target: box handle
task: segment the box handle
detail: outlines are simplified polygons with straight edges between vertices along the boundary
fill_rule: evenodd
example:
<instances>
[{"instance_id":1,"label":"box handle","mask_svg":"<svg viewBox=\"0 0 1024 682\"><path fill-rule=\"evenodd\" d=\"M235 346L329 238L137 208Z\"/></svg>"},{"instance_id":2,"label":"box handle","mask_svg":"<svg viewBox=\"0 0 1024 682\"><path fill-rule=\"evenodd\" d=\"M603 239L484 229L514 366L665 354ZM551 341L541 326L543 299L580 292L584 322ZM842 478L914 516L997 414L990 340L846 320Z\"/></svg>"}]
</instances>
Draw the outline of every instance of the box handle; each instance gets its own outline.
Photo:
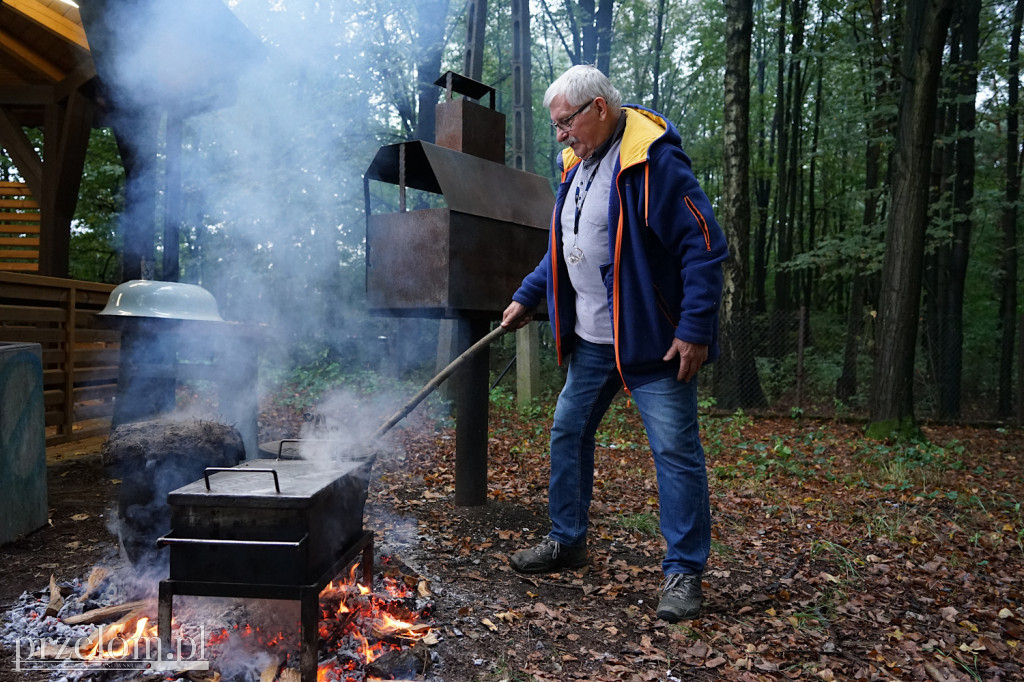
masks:
<instances>
[{"instance_id":1,"label":"box handle","mask_svg":"<svg viewBox=\"0 0 1024 682\"><path fill-rule=\"evenodd\" d=\"M174 537L170 534L161 537L156 541L159 547L172 545L191 546L199 545L218 546L238 546L300 548L308 541L308 533L297 541L238 540L205 538L184 538Z\"/></svg>"},{"instance_id":2,"label":"box handle","mask_svg":"<svg viewBox=\"0 0 1024 682\"><path fill-rule=\"evenodd\" d=\"M240 473L271 473L273 477L276 493L281 494L277 470L269 468L248 468L226 467L207 467L204 472L204 477L207 491L211 491L210 478L211 473L231 472Z\"/></svg>"}]
</instances>

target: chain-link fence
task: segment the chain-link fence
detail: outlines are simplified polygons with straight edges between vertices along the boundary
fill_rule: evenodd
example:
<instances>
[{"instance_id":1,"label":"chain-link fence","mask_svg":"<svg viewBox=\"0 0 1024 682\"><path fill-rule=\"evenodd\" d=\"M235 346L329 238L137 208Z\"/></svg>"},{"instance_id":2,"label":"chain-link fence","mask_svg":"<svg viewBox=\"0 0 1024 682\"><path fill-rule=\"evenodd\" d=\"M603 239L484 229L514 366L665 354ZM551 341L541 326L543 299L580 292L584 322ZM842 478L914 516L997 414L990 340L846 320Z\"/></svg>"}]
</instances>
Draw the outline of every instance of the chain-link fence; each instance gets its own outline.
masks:
<instances>
[{"instance_id":1,"label":"chain-link fence","mask_svg":"<svg viewBox=\"0 0 1024 682\"><path fill-rule=\"evenodd\" d=\"M735 337L723 340L723 346L747 362L730 362L729 356L702 372L701 398L726 411L739 408L752 413L818 416L856 419L868 417L877 338L873 316L866 315L858 331L852 334L845 317L803 310L756 315L734 322ZM1021 362L1019 351L1010 368L1001 367L997 330L973 328L963 332L962 352L959 359L941 344L934 327L922 321L918 332L913 391L915 415L918 419L941 422L1021 422ZM747 373L745 381L737 381L733 373ZM1024 317L1017 326L1024 327ZM1005 381L1007 371L1012 381Z\"/></svg>"},{"instance_id":2,"label":"chain-link fence","mask_svg":"<svg viewBox=\"0 0 1024 682\"><path fill-rule=\"evenodd\" d=\"M749 414L819 417L858 420L869 417L877 338L875 319L869 311L853 328L842 314L799 311L750 315L723 328L721 342L723 357L701 370L699 396L706 409L727 414L740 409ZM1018 342L1010 368L1001 368L998 328L973 322L964 332L960 362L937 341L935 330L923 318L918 331L913 392L915 418L927 422L1021 424L1022 353ZM363 350L365 367L416 380L431 376L438 369L433 362L437 320L403 320L404 329ZM491 382L502 390L515 392L516 336L509 333L491 347ZM549 324L541 321L539 328L541 386L539 392L553 397L564 383L564 368L558 368ZM361 363L347 357L344 363L351 367Z\"/></svg>"}]
</instances>

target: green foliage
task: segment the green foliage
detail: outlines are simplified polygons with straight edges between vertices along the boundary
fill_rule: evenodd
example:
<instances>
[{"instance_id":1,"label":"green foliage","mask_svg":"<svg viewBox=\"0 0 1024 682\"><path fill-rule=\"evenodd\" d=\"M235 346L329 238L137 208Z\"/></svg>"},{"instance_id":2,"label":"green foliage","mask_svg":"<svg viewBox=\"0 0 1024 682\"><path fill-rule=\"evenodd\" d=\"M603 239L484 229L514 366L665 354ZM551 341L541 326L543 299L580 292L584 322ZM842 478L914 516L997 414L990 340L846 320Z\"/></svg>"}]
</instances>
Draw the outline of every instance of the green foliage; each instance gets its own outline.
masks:
<instances>
[{"instance_id":1,"label":"green foliage","mask_svg":"<svg viewBox=\"0 0 1024 682\"><path fill-rule=\"evenodd\" d=\"M267 60L241 80L236 106L188 118L184 132L182 277L211 289L228 319L266 322L289 331L287 343L363 334L368 328L393 337L396 324L367 321L365 313L365 221L362 177L378 146L430 134L419 127L419 88L440 74L420 72L428 34L443 35L442 69L463 70L465 13L458 3L381 0L327 1L296 7L241 0L231 8L267 48ZM884 2L879 25L863 3L807 3L801 51L791 43L798 30L791 12L781 26L779 3L755 4L751 56L751 193L756 196L748 252L752 265L756 233L763 225L766 303L771 303L777 274L784 271L806 285L810 299L781 301L784 306L809 305L814 316L835 315L833 320L816 320L804 355L802 404L795 404L796 345L757 355L759 378L773 408L810 414L831 409L838 419L862 410L870 380L872 329L865 330L857 360L860 395L835 403L835 381L841 371L851 284L857 274L870 277L867 310L875 310L878 274L885 254L888 184L899 98L898 54L902 6ZM656 108L678 126L696 174L715 203L724 172L723 141L724 4L710 0L621 0L615 4L611 76L626 101ZM966 407L987 410L1001 372L992 343L999 330L999 302L993 286L1003 251L997 226L1003 212L1007 50L1012 5L999 1L983 6L979 63L978 127L974 132L976 173L964 310L963 390ZM124 173L111 131L93 130L72 236L71 275L79 279L118 282ZM581 31L578 2L536 6L532 21L533 171L555 180L554 159L561 147L550 132L541 99L547 85L571 63ZM497 88L496 108L506 115L507 142L513 141L512 26L506 4L488 11L483 81ZM935 192L927 248L931 253L950 239L949 192ZM803 112L803 126L790 132L796 154L779 156L781 103ZM919 411L929 410L933 385L943 370L920 363L924 385L915 387ZM397 189L370 183L371 210L396 210ZM915 435L913 420L871 426L874 437ZM794 206L778 206L778 180L793 164ZM879 187L868 186L866 153L871 144L880 145ZM794 230L794 253L784 261L776 251L782 228ZM556 391L560 376L548 354L542 377ZM410 192L415 205L442 205L444 199ZM777 76L798 89L780 103ZM162 199L158 199L153 223L162 225ZM874 199L881 200L872 218L864 213ZM30 130L33 145L42 149L41 134ZM817 105L822 109L817 128L812 117Z\"/></svg>"},{"instance_id":2,"label":"green foliage","mask_svg":"<svg viewBox=\"0 0 1024 682\"><path fill-rule=\"evenodd\" d=\"M641 512L643 513L621 514L616 518L616 524L627 530L644 536L653 537L658 535L660 531L660 520L657 514L649 512Z\"/></svg>"},{"instance_id":3,"label":"green foliage","mask_svg":"<svg viewBox=\"0 0 1024 682\"><path fill-rule=\"evenodd\" d=\"M955 441L944 446L920 440L897 440L890 442L874 442L870 439L862 442L857 454L865 463L874 467L877 471L879 484L885 489L896 490L917 489L924 493L930 484L940 479L942 472L949 470L960 470L964 468L965 448Z\"/></svg>"},{"instance_id":4,"label":"green foliage","mask_svg":"<svg viewBox=\"0 0 1024 682\"><path fill-rule=\"evenodd\" d=\"M70 278L88 281L115 283L120 281L120 259L121 236L118 227L119 216L124 206L125 173L112 131L108 127L92 130L84 166L78 200L72 225L69 259Z\"/></svg>"},{"instance_id":5,"label":"green foliage","mask_svg":"<svg viewBox=\"0 0 1024 682\"><path fill-rule=\"evenodd\" d=\"M707 455L713 459L733 442L742 440L743 430L753 422L741 409L731 415L722 417L709 415L705 413L699 413L702 439ZM706 409L703 405L701 409Z\"/></svg>"},{"instance_id":6,"label":"green foliage","mask_svg":"<svg viewBox=\"0 0 1024 682\"><path fill-rule=\"evenodd\" d=\"M898 442L914 442L920 440L923 436L918 425L912 417L896 418L869 423L865 429L865 437L874 440L890 440Z\"/></svg>"},{"instance_id":7,"label":"green foliage","mask_svg":"<svg viewBox=\"0 0 1024 682\"><path fill-rule=\"evenodd\" d=\"M312 411L333 392L342 389L357 396L377 400L386 395L396 396L398 401L413 397L423 386L414 380L405 380L363 367L356 367L342 360L332 348L322 348L317 350L309 350L300 364L293 365L290 369L272 371L272 376L264 379L264 391L268 391L277 396L276 402L297 412ZM436 410L440 405L440 400L435 392L424 401L428 410Z\"/></svg>"},{"instance_id":8,"label":"green foliage","mask_svg":"<svg viewBox=\"0 0 1024 682\"><path fill-rule=\"evenodd\" d=\"M828 556L840 566L847 580L855 579L858 574L858 568L866 563L852 550L844 546L828 540L821 539L813 542L810 551L811 557Z\"/></svg>"},{"instance_id":9,"label":"green foliage","mask_svg":"<svg viewBox=\"0 0 1024 682\"><path fill-rule=\"evenodd\" d=\"M777 475L784 474L799 478L805 478L814 475L814 470L809 466L802 452L795 449L783 439L776 436L771 443L756 442L749 445L747 454L741 459L741 463L749 466L752 472L753 479L761 481L768 480Z\"/></svg>"},{"instance_id":10,"label":"green foliage","mask_svg":"<svg viewBox=\"0 0 1024 682\"><path fill-rule=\"evenodd\" d=\"M611 404L595 436L598 444L603 447L624 448L631 448L646 445L647 441L642 428L638 429L640 419L638 409L622 394ZM639 432L643 437L637 440L635 435Z\"/></svg>"}]
</instances>

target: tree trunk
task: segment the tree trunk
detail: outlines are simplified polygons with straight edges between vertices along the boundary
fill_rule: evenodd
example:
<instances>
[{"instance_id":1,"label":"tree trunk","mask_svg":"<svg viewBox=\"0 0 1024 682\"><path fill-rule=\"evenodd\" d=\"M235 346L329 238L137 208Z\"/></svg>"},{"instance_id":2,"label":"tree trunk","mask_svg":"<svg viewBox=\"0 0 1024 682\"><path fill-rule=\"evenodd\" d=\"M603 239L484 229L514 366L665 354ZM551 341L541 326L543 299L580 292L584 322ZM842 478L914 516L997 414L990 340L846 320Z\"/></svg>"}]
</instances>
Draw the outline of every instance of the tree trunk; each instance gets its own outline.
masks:
<instances>
[{"instance_id":1,"label":"tree trunk","mask_svg":"<svg viewBox=\"0 0 1024 682\"><path fill-rule=\"evenodd\" d=\"M793 35L787 87L789 104L788 125L788 161L785 165L787 193L786 191L787 206L783 213L787 219L779 226L778 259L780 268L776 275L777 289L777 310L782 311L795 311L798 307L798 286L792 274L785 269L796 253L797 237L801 220L800 212L802 187L801 156L803 121L803 56L806 8L806 0L793 0Z\"/></svg>"},{"instance_id":2,"label":"tree trunk","mask_svg":"<svg viewBox=\"0 0 1024 682\"><path fill-rule=\"evenodd\" d=\"M787 233L790 217L786 215L789 191L787 165L789 159L788 148L789 143L788 98L787 82L785 76L785 60L787 27L786 14L787 4L786 0L781 0L778 41L778 53L775 120L774 126L777 132L775 225L778 243L777 250L777 263L780 267L788 258L788 240ZM788 274L780 268L776 271L775 284L775 310L784 310L788 308Z\"/></svg>"},{"instance_id":3,"label":"tree trunk","mask_svg":"<svg viewBox=\"0 0 1024 682\"><path fill-rule=\"evenodd\" d=\"M661 57L664 44L664 25L666 0L658 0L656 24L656 31L654 39L654 63L652 77L652 91L651 108L656 111L660 111ZM727 45L727 59L728 57L728 47Z\"/></svg>"},{"instance_id":4,"label":"tree trunk","mask_svg":"<svg viewBox=\"0 0 1024 682\"><path fill-rule=\"evenodd\" d=\"M441 74L442 55L444 46L444 34L449 4L449 0L417 0L418 58L416 63L418 111L415 132L412 138L432 142L435 138L435 110L439 91L434 82Z\"/></svg>"},{"instance_id":5,"label":"tree trunk","mask_svg":"<svg viewBox=\"0 0 1024 682\"><path fill-rule=\"evenodd\" d=\"M857 368L859 355L862 349L862 339L867 291L863 261L859 260L855 263L850 300L850 306L847 312L847 327L842 374L837 381L836 396L841 401L849 401L858 392ZM870 231L879 219L878 212L881 178L882 140L891 125L891 118L884 113L885 107L871 107L872 117L868 124L870 133L865 154L865 199L862 226ZM875 75L873 94L876 103L886 102L891 90L892 82L883 68L885 61L884 37L882 28L883 18L882 0L871 0L871 29L872 61L865 71Z\"/></svg>"},{"instance_id":6,"label":"tree trunk","mask_svg":"<svg viewBox=\"0 0 1024 682\"><path fill-rule=\"evenodd\" d=\"M1017 286L1018 268L1017 263L1018 245L1017 230L1018 214L1017 203L1020 197L1021 179L1020 155L1018 136L1018 110L1020 75L1019 59L1022 24L1024 17L1024 0L1018 0L1015 10L1009 50L1008 69L1008 92L1005 179L1005 202L1001 217L1002 245L1002 263L1000 281L1000 348L998 412L1001 417L1009 417L1013 410L1013 372L1017 300Z\"/></svg>"},{"instance_id":7,"label":"tree trunk","mask_svg":"<svg viewBox=\"0 0 1024 682\"><path fill-rule=\"evenodd\" d=\"M812 143L810 153L810 166L808 178L808 203L807 242L801 247L806 251L814 249L816 240L816 225L819 219L816 201L816 186L819 142L820 138L823 100L823 71L819 58L812 131ZM811 270L806 269L802 273L802 305L809 310L813 310L812 301L814 289L813 284L816 278ZM822 50L821 35L825 29L825 17L822 15L821 23L818 34L819 41L818 50Z\"/></svg>"},{"instance_id":8,"label":"tree trunk","mask_svg":"<svg viewBox=\"0 0 1024 682\"><path fill-rule=\"evenodd\" d=\"M919 431L914 416L913 393L914 366L928 202L928 177L935 122L934 118L942 53L950 20L952 0L908 0L905 22L905 39L901 67L903 78L896 137L891 199L880 293L878 347L874 368L870 420L867 431L868 437L919 436Z\"/></svg>"},{"instance_id":9,"label":"tree trunk","mask_svg":"<svg viewBox=\"0 0 1024 682\"><path fill-rule=\"evenodd\" d=\"M944 236L931 244L925 257L924 284L924 332L922 348L928 361L929 386L933 387L936 406L941 404L942 386L947 370L948 347L946 330L948 325L945 306L948 287L949 262L951 246L950 229L942 230ZM952 176L955 159L955 143L933 146L930 194L931 219L941 225L952 225L952 191L947 180ZM940 100L936 114L936 131L944 140L952 140L956 135L955 88L953 76L959 68L960 59L959 42L959 26L954 22L951 32L949 58L940 83Z\"/></svg>"},{"instance_id":10,"label":"tree trunk","mask_svg":"<svg viewBox=\"0 0 1024 682\"><path fill-rule=\"evenodd\" d=\"M603 73L610 74L610 66L613 37L613 18L614 0L600 0L595 19L597 43L595 65Z\"/></svg>"},{"instance_id":11,"label":"tree trunk","mask_svg":"<svg viewBox=\"0 0 1024 682\"><path fill-rule=\"evenodd\" d=\"M961 44L961 66L957 80L957 141L955 147L955 178L953 188L954 233L951 245L945 311L947 322L943 346L948 350L947 370L940 384L940 418L957 421L961 415L961 396L963 349L963 315L965 286L973 222L971 216L973 205L975 169L975 150L974 139L976 123L975 101L977 96L980 0L963 0L959 3Z\"/></svg>"},{"instance_id":12,"label":"tree trunk","mask_svg":"<svg viewBox=\"0 0 1024 682\"><path fill-rule=\"evenodd\" d=\"M770 172L757 173L754 183L757 213L753 249L753 313L764 313L767 307L766 294L768 219L772 186ZM770 129L764 118L764 108L760 107L757 145L759 165L769 170L773 164L774 139L775 131L774 125ZM757 93L760 98L764 96L766 89L766 74L767 68L766 51L764 46L759 40L756 50ZM763 9L759 0L759 11Z\"/></svg>"},{"instance_id":13,"label":"tree trunk","mask_svg":"<svg viewBox=\"0 0 1024 682\"><path fill-rule=\"evenodd\" d=\"M614 0L602 0L598 3L592 0L563 0L568 22L568 33L571 38L571 45L562 40L572 64L593 64L605 74L609 74L613 33L612 29ZM551 14L546 3L542 1L542 6L550 18Z\"/></svg>"},{"instance_id":14,"label":"tree trunk","mask_svg":"<svg viewBox=\"0 0 1024 682\"><path fill-rule=\"evenodd\" d=\"M724 169L721 220L729 245L729 257L724 266L724 287L721 312L722 334L722 353L715 367L714 377L715 391L719 406L728 409L740 407L763 407L766 402L757 373L749 324L751 316L747 304L748 259L750 226L749 163L750 153L749 132L750 87L749 76L751 35L753 21L752 0L726 0L726 60L724 106Z\"/></svg>"}]
</instances>

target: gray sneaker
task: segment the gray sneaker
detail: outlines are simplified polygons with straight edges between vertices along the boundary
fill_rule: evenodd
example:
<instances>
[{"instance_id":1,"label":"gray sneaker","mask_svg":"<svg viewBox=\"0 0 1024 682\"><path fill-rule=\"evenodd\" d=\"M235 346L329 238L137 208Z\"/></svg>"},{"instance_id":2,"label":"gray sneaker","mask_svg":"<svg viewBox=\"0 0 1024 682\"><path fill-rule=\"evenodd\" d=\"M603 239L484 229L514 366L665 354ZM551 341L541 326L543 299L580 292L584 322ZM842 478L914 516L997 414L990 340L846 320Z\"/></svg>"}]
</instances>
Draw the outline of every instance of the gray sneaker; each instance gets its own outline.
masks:
<instances>
[{"instance_id":1,"label":"gray sneaker","mask_svg":"<svg viewBox=\"0 0 1024 682\"><path fill-rule=\"evenodd\" d=\"M696 618L699 614L702 603L702 576L698 574L671 574L666 576L660 588L661 597L657 609L657 617L670 623L675 623L681 620L688 620Z\"/></svg>"},{"instance_id":2,"label":"gray sneaker","mask_svg":"<svg viewBox=\"0 0 1024 682\"><path fill-rule=\"evenodd\" d=\"M586 565L589 561L586 545L575 547L564 546L547 536L535 547L519 551L510 556L510 563L513 569L520 573L531 574L554 572L566 568L578 568Z\"/></svg>"}]
</instances>

